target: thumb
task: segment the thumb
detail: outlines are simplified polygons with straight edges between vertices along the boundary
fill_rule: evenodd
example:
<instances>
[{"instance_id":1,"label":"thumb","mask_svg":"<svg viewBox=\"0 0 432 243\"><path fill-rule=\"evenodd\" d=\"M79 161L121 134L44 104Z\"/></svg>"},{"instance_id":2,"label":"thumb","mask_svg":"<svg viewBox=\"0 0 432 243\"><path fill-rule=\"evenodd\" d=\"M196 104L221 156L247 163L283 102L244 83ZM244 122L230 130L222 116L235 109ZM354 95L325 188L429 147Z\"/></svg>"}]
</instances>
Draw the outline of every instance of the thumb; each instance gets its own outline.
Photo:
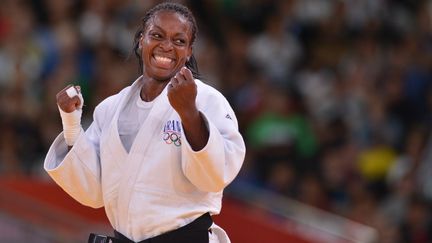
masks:
<instances>
[{"instance_id":1,"label":"thumb","mask_svg":"<svg viewBox=\"0 0 432 243\"><path fill-rule=\"evenodd\" d=\"M84 100L81 92L80 91L76 97L78 98L78 102L76 104L76 109L81 110L84 105Z\"/></svg>"}]
</instances>

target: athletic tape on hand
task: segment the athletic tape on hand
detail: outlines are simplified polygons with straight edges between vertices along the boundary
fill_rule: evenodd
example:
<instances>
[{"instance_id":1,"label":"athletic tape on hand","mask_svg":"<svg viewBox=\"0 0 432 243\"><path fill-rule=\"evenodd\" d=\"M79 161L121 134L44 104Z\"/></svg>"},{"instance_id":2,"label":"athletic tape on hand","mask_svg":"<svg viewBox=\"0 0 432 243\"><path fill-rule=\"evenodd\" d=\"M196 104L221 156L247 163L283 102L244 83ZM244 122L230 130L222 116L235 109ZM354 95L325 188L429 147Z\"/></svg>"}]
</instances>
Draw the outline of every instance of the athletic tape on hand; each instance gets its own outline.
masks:
<instances>
[{"instance_id":1,"label":"athletic tape on hand","mask_svg":"<svg viewBox=\"0 0 432 243\"><path fill-rule=\"evenodd\" d=\"M71 98L76 97L77 95L80 100L80 104L78 108L78 109L82 109L84 102L83 97L80 91L79 93L76 88L73 86L71 87L69 87L66 91L67 95Z\"/></svg>"},{"instance_id":2,"label":"athletic tape on hand","mask_svg":"<svg viewBox=\"0 0 432 243\"><path fill-rule=\"evenodd\" d=\"M78 95L78 93L75 87L73 86L71 87L69 87L66 91L67 95L71 98L72 98Z\"/></svg>"},{"instance_id":3,"label":"athletic tape on hand","mask_svg":"<svg viewBox=\"0 0 432 243\"><path fill-rule=\"evenodd\" d=\"M78 138L80 134L81 130L81 123L82 109L73 110L75 111L69 113L65 112L58 106L58 107L62 121L63 130L63 134L65 139L66 144L70 146L73 146L75 142Z\"/></svg>"},{"instance_id":4,"label":"athletic tape on hand","mask_svg":"<svg viewBox=\"0 0 432 243\"><path fill-rule=\"evenodd\" d=\"M82 94L76 90L76 88L72 86L66 90L67 95L71 98L76 96L80 99L80 103L79 107L75 110L69 113L65 112L58 106L58 107L62 121L63 129L63 134L65 139L66 145L73 146L75 142L78 138L81 132L81 123L82 109L84 102Z\"/></svg>"}]
</instances>

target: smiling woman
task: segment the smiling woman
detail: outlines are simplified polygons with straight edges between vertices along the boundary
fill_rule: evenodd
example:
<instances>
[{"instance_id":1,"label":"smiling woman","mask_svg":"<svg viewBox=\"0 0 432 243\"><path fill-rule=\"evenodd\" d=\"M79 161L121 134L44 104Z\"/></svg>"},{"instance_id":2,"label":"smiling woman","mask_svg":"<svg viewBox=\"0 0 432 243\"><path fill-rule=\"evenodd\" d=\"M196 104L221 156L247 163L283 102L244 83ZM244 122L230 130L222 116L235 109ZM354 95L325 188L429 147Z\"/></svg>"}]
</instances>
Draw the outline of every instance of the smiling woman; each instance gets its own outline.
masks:
<instances>
[{"instance_id":1,"label":"smiling woman","mask_svg":"<svg viewBox=\"0 0 432 243\"><path fill-rule=\"evenodd\" d=\"M151 76L160 81L166 81L179 71L180 68L186 64L187 59L189 59L192 53L192 47L190 41L192 33L190 24L185 17L177 13L168 11L161 11L160 13L152 18L145 24L143 32L141 32L139 42L140 49L146 75Z\"/></svg>"},{"instance_id":2,"label":"smiling woman","mask_svg":"<svg viewBox=\"0 0 432 243\"><path fill-rule=\"evenodd\" d=\"M95 208L103 207L114 230L114 237L90 234L89 242L148 242L193 242L197 243L218 242L229 242L228 234L213 222L211 215L220 214L223 190L237 176L245 157L245 144L239 131L236 117L230 105L220 92L199 80L197 64L193 55L193 44L196 37L197 29L193 15L185 6L173 3L162 3L149 10L143 19L134 39L134 51L139 62L141 74L132 84L116 94L107 98L96 107L93 115L94 121L85 132L81 126L81 116L84 102L78 86L67 86L57 94L57 102L64 130L55 140L48 151L44 164L45 170L62 188L80 203Z\"/></svg>"},{"instance_id":3,"label":"smiling woman","mask_svg":"<svg viewBox=\"0 0 432 243\"><path fill-rule=\"evenodd\" d=\"M142 19L142 24L135 34L134 43L134 52L138 59L140 64L140 69L143 73L142 52L142 44L141 42L144 36L145 36L156 41L162 41L166 39L165 43L170 44L169 42L171 42L178 46L186 48L188 52L187 59L184 65L193 73L195 78L199 77L196 61L192 52L192 46L196 38L197 30L197 24L191 12L182 6L173 4L160 4L151 9ZM172 22L170 27L179 28L179 27L183 29L171 29L172 33L164 33L164 28L159 24L162 24L160 17L154 14L163 11L176 15L173 20L179 22L173 23ZM166 36L166 34L173 34L173 40L171 36ZM160 19L155 20L156 16Z\"/></svg>"}]
</instances>

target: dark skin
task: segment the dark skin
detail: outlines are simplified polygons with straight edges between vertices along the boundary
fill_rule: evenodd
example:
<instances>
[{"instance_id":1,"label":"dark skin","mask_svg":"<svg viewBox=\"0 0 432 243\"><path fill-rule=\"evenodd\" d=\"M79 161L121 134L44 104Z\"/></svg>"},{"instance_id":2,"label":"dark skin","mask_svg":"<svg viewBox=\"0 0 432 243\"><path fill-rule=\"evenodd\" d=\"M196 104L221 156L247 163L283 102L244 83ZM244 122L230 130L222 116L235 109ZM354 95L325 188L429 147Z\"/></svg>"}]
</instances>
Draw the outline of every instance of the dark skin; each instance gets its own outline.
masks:
<instances>
[{"instance_id":1,"label":"dark skin","mask_svg":"<svg viewBox=\"0 0 432 243\"><path fill-rule=\"evenodd\" d=\"M160 11L148 22L139 42L141 49L141 54L143 62L143 74L142 81L143 85L140 94L142 100L147 101L151 101L157 97L168 84L168 98L171 105L176 111L179 114L186 137L193 150L198 151L205 147L209 137L209 132L206 126L203 118L196 106L197 88L191 71L185 67L185 63L192 54L192 38L191 25L186 18L179 14L171 11ZM57 94L57 103L62 110L66 112L72 112L80 105L78 97L69 98L66 93L68 86Z\"/></svg>"},{"instance_id":2,"label":"dark skin","mask_svg":"<svg viewBox=\"0 0 432 243\"><path fill-rule=\"evenodd\" d=\"M56 94L56 98L58 106L65 112L70 113L76 110L81 105L81 101L80 100L77 96L70 98L66 92L66 90L72 86L73 85L69 85ZM75 88L79 93L80 91L80 86L75 86Z\"/></svg>"}]
</instances>

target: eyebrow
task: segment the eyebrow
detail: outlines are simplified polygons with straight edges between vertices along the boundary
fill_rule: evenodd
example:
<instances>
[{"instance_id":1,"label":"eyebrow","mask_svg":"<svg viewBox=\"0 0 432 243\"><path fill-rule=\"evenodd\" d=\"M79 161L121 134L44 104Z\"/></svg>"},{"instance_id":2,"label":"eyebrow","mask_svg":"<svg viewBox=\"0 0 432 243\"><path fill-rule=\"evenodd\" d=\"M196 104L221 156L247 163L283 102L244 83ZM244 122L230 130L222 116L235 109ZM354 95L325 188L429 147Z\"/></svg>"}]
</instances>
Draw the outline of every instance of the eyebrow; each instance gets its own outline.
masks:
<instances>
[{"instance_id":1,"label":"eyebrow","mask_svg":"<svg viewBox=\"0 0 432 243\"><path fill-rule=\"evenodd\" d=\"M154 27L160 31L161 31L165 33L165 31L163 30L164 29L154 23L151 25ZM189 36L185 33L183 32L179 32L175 33L175 36L180 36L185 37Z\"/></svg>"}]
</instances>

